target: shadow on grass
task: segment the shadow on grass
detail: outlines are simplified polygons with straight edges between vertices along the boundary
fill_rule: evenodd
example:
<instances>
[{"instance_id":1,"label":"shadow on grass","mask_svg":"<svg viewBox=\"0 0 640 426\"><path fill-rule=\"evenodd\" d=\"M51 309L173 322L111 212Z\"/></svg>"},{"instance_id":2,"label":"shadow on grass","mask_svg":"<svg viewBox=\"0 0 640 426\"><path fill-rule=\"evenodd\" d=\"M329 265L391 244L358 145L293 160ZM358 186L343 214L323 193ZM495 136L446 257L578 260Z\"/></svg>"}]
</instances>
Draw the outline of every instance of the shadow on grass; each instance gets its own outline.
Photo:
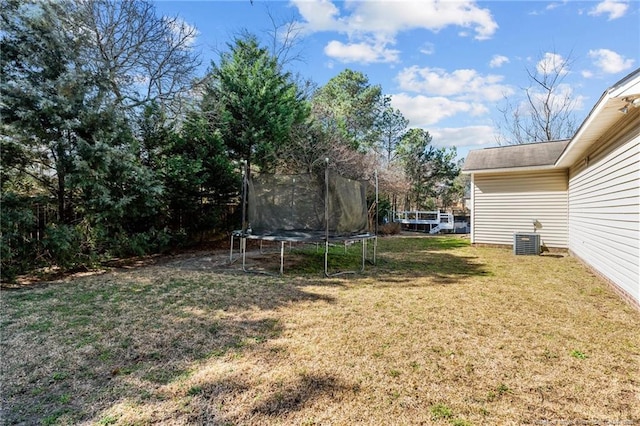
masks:
<instances>
[{"instance_id":1,"label":"shadow on grass","mask_svg":"<svg viewBox=\"0 0 640 426\"><path fill-rule=\"evenodd\" d=\"M288 412L300 410L312 401L323 396L329 396L334 397L338 394L353 388L342 383L334 377L326 375L304 375L295 382L285 387L280 391L258 403L250 412L270 416L276 416L284 414Z\"/></svg>"},{"instance_id":2,"label":"shadow on grass","mask_svg":"<svg viewBox=\"0 0 640 426\"><path fill-rule=\"evenodd\" d=\"M228 413L222 414L219 409L227 398L242 399L242 394L251 393L251 386L240 379L233 377L208 383L189 390L189 394L194 397L189 404L189 414L186 420L188 424L235 424L243 421L243 417L248 414L249 418L262 417L276 417L282 419L288 414L302 410L320 399L328 398L335 402L340 400L344 394L355 392L355 388L330 375L305 374L264 397L255 397L253 403L248 402L245 412L237 416Z\"/></svg>"},{"instance_id":3,"label":"shadow on grass","mask_svg":"<svg viewBox=\"0 0 640 426\"><path fill-rule=\"evenodd\" d=\"M293 244L286 247L284 257L284 275L280 277L280 244L265 242L261 249L255 248L247 252L246 267L248 271L247 276L260 276L265 273L289 283L294 282L301 286L307 285L328 286L345 286L345 279L356 282L361 279L374 277L389 282L409 282L418 277L432 277L435 283L445 284L457 282L461 277L488 275L486 269L474 257L462 255L459 250L469 247L468 239L457 235L439 236L403 236L379 237L377 248L376 265L372 262L374 255L374 241L368 241L364 271L362 271L362 246L360 242L351 244L335 243L331 244L328 259L328 273L355 272L328 279L324 278L324 244ZM238 253L234 253L235 261L230 265L228 254L196 258L186 262L174 263L167 266L175 269L222 272L232 275L244 275Z\"/></svg>"},{"instance_id":4,"label":"shadow on grass","mask_svg":"<svg viewBox=\"0 0 640 426\"><path fill-rule=\"evenodd\" d=\"M456 283L467 277L476 276L486 276L490 274L485 265L479 262L477 257L460 254L459 249L469 247L469 241L458 237L404 237L402 238L381 238L378 246L375 265L367 260L363 273L343 275L353 282L374 277L379 285L389 284L393 285L402 284L415 287L417 278L431 278L430 284L437 285ZM285 257L285 275L289 277L319 275L324 269L324 253L316 250L303 250L294 251ZM330 249L328 262L330 271L360 271L362 263L362 250L359 243L347 248L337 246ZM279 264L279 254L274 254L270 257L264 255L258 260L265 264ZM314 285L340 285L340 281L323 279L310 281ZM369 248L366 259L371 260L374 252ZM422 280L419 285L424 286L426 281Z\"/></svg>"},{"instance_id":5,"label":"shadow on grass","mask_svg":"<svg viewBox=\"0 0 640 426\"><path fill-rule=\"evenodd\" d=\"M3 369L3 422L7 424L70 424L88 422L105 424L118 423L111 415L118 405L132 403L140 407L153 406L168 398L162 387L186 382L200 363L231 356L262 353L270 342L281 335L283 326L275 313L279 307L297 303L334 303L333 298L304 290L307 285L342 286L365 280L378 286L415 286L452 284L471 276L487 275L484 266L474 258L456 251L467 247L468 241L455 238L385 238L380 241L377 265L367 265L364 273L333 279L322 278L324 255L314 249L288 254L284 277L244 274L232 268L213 267L210 260L172 263L84 278L65 283L8 292L3 295L2 341ZM345 387L333 378L308 375L257 401L251 410L256 415L270 416L301 408L315 399L338 393ZM331 270L360 269L361 248L357 245L332 247L330 266ZM239 382L209 383L202 389L189 390L195 396L206 391L212 395L239 392L249 385ZM264 262L279 266L279 255L265 255ZM215 419L216 413L204 410L199 415ZM431 278L417 281L418 276Z\"/></svg>"},{"instance_id":6,"label":"shadow on grass","mask_svg":"<svg viewBox=\"0 0 640 426\"><path fill-rule=\"evenodd\" d=\"M279 279L241 275L237 277L207 272L170 271L162 267L139 272L133 276L109 275L41 288L12 291L3 295L2 350L3 358L3 391L2 424L75 424L87 421L108 424L117 422L110 417L110 409L128 401L142 406L159 402L167 398L159 389L163 386L187 380L198 363L232 354L259 351L271 340L281 335L283 327L279 319L269 312L290 303L334 303L331 297L314 294Z\"/></svg>"},{"instance_id":7,"label":"shadow on grass","mask_svg":"<svg viewBox=\"0 0 640 426\"><path fill-rule=\"evenodd\" d=\"M480 263L476 257L459 255L446 252L434 251L421 251L401 256L390 254L382 254L375 268L375 275L380 279L386 281L411 281L417 278L432 278L434 284L449 284L456 283L465 278L475 276L487 276L491 273L486 269L485 264Z\"/></svg>"}]
</instances>

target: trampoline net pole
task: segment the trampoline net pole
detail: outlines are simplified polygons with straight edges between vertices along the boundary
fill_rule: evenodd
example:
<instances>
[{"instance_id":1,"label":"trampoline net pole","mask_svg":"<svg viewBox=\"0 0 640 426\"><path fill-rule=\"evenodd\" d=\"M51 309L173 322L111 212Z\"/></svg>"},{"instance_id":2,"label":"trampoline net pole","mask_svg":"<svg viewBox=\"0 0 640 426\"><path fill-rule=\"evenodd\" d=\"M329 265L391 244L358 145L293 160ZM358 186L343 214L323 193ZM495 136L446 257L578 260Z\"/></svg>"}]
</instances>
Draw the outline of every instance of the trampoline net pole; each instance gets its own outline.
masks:
<instances>
[{"instance_id":1,"label":"trampoline net pole","mask_svg":"<svg viewBox=\"0 0 640 426\"><path fill-rule=\"evenodd\" d=\"M242 187L242 219L241 217L242 225L242 234L245 235L247 228L247 223L246 219L247 215L247 197L248 177L247 175L248 171L247 162L243 160L243 165L242 174L243 178Z\"/></svg>"},{"instance_id":2,"label":"trampoline net pole","mask_svg":"<svg viewBox=\"0 0 640 426\"><path fill-rule=\"evenodd\" d=\"M328 261L329 239L329 160L327 157L325 160L325 251L324 258L325 276L328 276Z\"/></svg>"},{"instance_id":3,"label":"trampoline net pole","mask_svg":"<svg viewBox=\"0 0 640 426\"><path fill-rule=\"evenodd\" d=\"M243 234L240 239L240 243L242 258L242 268L246 273L246 238Z\"/></svg>"},{"instance_id":4,"label":"trampoline net pole","mask_svg":"<svg viewBox=\"0 0 640 426\"><path fill-rule=\"evenodd\" d=\"M374 171L375 181L375 199L376 207L375 220L374 231L374 235L377 236L378 232L379 210L379 203L378 182L378 175L377 170Z\"/></svg>"},{"instance_id":5,"label":"trampoline net pole","mask_svg":"<svg viewBox=\"0 0 640 426\"><path fill-rule=\"evenodd\" d=\"M376 215L374 233L373 256L372 262L375 266L376 262L377 240L378 231L379 215L379 188L378 173L376 168L375 173L375 188L376 210Z\"/></svg>"}]
</instances>

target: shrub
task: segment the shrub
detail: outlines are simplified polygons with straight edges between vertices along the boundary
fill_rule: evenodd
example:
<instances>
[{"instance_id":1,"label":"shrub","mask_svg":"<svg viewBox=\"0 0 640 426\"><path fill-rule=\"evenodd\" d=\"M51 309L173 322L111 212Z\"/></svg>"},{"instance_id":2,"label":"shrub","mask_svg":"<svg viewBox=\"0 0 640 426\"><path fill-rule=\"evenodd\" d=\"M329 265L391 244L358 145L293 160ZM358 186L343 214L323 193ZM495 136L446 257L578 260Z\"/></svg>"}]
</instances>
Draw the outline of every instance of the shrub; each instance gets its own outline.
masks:
<instances>
[{"instance_id":1,"label":"shrub","mask_svg":"<svg viewBox=\"0 0 640 426\"><path fill-rule=\"evenodd\" d=\"M400 233L402 228L400 223L391 222L393 223L388 223L383 225L378 228L378 234L381 235L395 235Z\"/></svg>"},{"instance_id":2,"label":"shrub","mask_svg":"<svg viewBox=\"0 0 640 426\"><path fill-rule=\"evenodd\" d=\"M140 256L152 253L161 252L167 249L172 241L172 236L166 229L158 230L151 228L149 231L131 234L124 232L119 232L109 240L109 253L114 256L118 257L135 256Z\"/></svg>"},{"instance_id":3,"label":"shrub","mask_svg":"<svg viewBox=\"0 0 640 426\"><path fill-rule=\"evenodd\" d=\"M70 269L83 266L90 267L96 263L98 256L96 245L97 243L96 230L83 221L77 225L58 224L54 223L47 225L42 243L44 253L51 265L55 265L63 269Z\"/></svg>"},{"instance_id":4,"label":"shrub","mask_svg":"<svg viewBox=\"0 0 640 426\"><path fill-rule=\"evenodd\" d=\"M16 275L24 272L35 265L37 257L37 241L33 237L34 231L37 225L35 216L29 200L7 191L0 199L2 207L2 214L0 214L0 277L6 281L13 281Z\"/></svg>"}]
</instances>

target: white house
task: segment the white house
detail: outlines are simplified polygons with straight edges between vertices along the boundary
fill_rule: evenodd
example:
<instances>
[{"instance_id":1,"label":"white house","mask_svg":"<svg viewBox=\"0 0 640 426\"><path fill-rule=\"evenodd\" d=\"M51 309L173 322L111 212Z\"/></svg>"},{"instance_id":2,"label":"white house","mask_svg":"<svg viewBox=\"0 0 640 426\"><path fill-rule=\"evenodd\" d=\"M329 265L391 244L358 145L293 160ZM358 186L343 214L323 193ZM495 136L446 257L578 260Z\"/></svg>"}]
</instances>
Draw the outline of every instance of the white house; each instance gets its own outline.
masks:
<instances>
[{"instance_id":1,"label":"white house","mask_svg":"<svg viewBox=\"0 0 640 426\"><path fill-rule=\"evenodd\" d=\"M463 172L472 175L471 208L471 243L500 244L513 244L513 232L534 232L534 222L543 246L566 249L613 285L623 297L640 309L640 68L604 92L576 133L570 140L557 141L483 149L470 152L463 167Z\"/></svg>"}]
</instances>

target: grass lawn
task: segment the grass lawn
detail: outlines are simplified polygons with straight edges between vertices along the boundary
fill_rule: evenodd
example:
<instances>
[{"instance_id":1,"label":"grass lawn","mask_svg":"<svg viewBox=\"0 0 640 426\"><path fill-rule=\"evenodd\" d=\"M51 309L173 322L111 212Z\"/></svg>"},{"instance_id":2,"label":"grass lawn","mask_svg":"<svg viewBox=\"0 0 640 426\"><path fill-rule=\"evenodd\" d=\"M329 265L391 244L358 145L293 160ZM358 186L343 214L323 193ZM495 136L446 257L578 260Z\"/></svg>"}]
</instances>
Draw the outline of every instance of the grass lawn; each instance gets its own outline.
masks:
<instances>
[{"instance_id":1,"label":"grass lawn","mask_svg":"<svg viewBox=\"0 0 640 426\"><path fill-rule=\"evenodd\" d=\"M564 255L515 256L507 249L470 246L465 238L453 237L389 237L378 240L378 265L368 267L363 274L322 279L322 254L312 249L287 255L284 277L240 273L238 265L224 266L211 253L173 258L145 266L122 269L15 290L1 291L1 424L67 424L128 425L141 424L286 425L411 425L415 424L454 425L640 425L640 314L617 297L605 284L572 258ZM338 247L333 267L358 266L359 248L356 244L345 254ZM277 254L261 256L277 267Z\"/></svg>"}]
</instances>

